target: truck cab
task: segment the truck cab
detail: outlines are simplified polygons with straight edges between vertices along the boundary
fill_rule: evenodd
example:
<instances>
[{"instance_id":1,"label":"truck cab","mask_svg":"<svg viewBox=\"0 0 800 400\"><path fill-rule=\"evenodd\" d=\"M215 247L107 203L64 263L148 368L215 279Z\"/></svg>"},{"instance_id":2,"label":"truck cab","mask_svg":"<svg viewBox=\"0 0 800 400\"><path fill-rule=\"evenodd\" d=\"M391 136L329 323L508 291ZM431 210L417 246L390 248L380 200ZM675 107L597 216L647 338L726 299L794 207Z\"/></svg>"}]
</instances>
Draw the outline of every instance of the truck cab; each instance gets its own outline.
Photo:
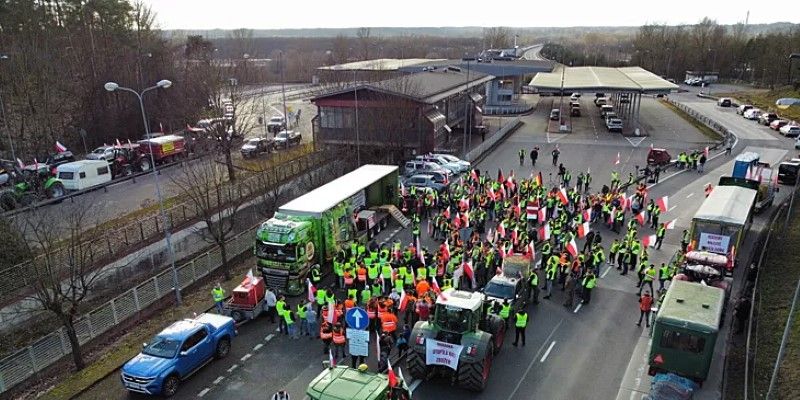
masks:
<instances>
[{"instance_id":1,"label":"truck cab","mask_svg":"<svg viewBox=\"0 0 800 400\"><path fill-rule=\"evenodd\" d=\"M530 287L528 280L532 267L532 263L531 259L524 256L515 254L507 256L503 259L501 270L502 272L497 274L491 278L484 288L484 293L488 300L492 302L492 307L496 303L502 304L505 300L509 300L512 307L512 312L516 312L526 308L530 297Z\"/></svg>"},{"instance_id":2,"label":"truck cab","mask_svg":"<svg viewBox=\"0 0 800 400\"><path fill-rule=\"evenodd\" d=\"M276 216L265 222L258 228L255 249L255 253L258 258L258 267L265 279L268 287L283 289L289 293L302 292L305 286L300 283L316 260L316 250L312 236L314 228L312 221L302 221L285 218L276 212Z\"/></svg>"},{"instance_id":3,"label":"truck cab","mask_svg":"<svg viewBox=\"0 0 800 400\"><path fill-rule=\"evenodd\" d=\"M343 366L328 367L320 373L308 386L305 394L312 400L339 400L343 399L354 400L410 400L411 396L406 386L407 382L400 382L396 387L390 387L388 375L372 372L362 368L356 369Z\"/></svg>"},{"instance_id":4,"label":"truck cab","mask_svg":"<svg viewBox=\"0 0 800 400\"><path fill-rule=\"evenodd\" d=\"M215 358L223 358L229 353L232 338L237 335L233 319L215 314L202 314L195 318L178 321L166 328L144 345L142 352L123 365L120 378L125 389L133 392L170 397L176 393L181 381L186 379Z\"/></svg>"}]
</instances>

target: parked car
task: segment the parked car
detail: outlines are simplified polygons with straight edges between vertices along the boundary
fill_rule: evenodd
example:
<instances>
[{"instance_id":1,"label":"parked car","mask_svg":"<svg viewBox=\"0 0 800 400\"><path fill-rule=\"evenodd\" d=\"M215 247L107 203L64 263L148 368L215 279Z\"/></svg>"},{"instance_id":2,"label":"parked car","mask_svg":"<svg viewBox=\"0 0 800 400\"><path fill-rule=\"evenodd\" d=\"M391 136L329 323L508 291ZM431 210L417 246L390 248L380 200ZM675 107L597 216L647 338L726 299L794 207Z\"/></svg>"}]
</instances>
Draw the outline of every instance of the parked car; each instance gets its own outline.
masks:
<instances>
[{"instance_id":1,"label":"parked car","mask_svg":"<svg viewBox=\"0 0 800 400\"><path fill-rule=\"evenodd\" d=\"M605 118L607 113L613 112L614 111L613 106L609 105L604 105L600 106L600 114L601 118Z\"/></svg>"},{"instance_id":2,"label":"parked car","mask_svg":"<svg viewBox=\"0 0 800 400\"><path fill-rule=\"evenodd\" d=\"M778 183L788 185L795 185L797 182L798 175L800 172L800 162L793 160L789 160L780 163L778 167Z\"/></svg>"},{"instance_id":3,"label":"parked car","mask_svg":"<svg viewBox=\"0 0 800 400\"><path fill-rule=\"evenodd\" d=\"M758 118L758 122L759 124L768 126L773 121L777 119L778 119L778 115L775 113L767 112L763 112Z\"/></svg>"},{"instance_id":4,"label":"parked car","mask_svg":"<svg viewBox=\"0 0 800 400\"><path fill-rule=\"evenodd\" d=\"M752 108L744 112L743 116L745 119L752 120L758 120L758 119L762 113L761 109L756 108Z\"/></svg>"},{"instance_id":5,"label":"parked car","mask_svg":"<svg viewBox=\"0 0 800 400\"><path fill-rule=\"evenodd\" d=\"M243 158L255 157L262 153L268 153L274 149L274 140L267 138L260 137L258 138L252 138L245 141L240 150Z\"/></svg>"},{"instance_id":6,"label":"parked car","mask_svg":"<svg viewBox=\"0 0 800 400\"><path fill-rule=\"evenodd\" d=\"M788 120L780 119L775 119L770 123L769 128L777 131L781 128L789 123L789 121Z\"/></svg>"},{"instance_id":7,"label":"parked car","mask_svg":"<svg viewBox=\"0 0 800 400\"><path fill-rule=\"evenodd\" d=\"M732 104L732 100L731 98L723 97L721 98L719 98L717 102L717 105L721 107L730 107Z\"/></svg>"},{"instance_id":8,"label":"parked car","mask_svg":"<svg viewBox=\"0 0 800 400\"><path fill-rule=\"evenodd\" d=\"M404 175L408 177L419 174L426 174L430 172L438 172L450 176L451 172L445 169L439 165L433 162L420 160L412 160L406 162L404 166Z\"/></svg>"},{"instance_id":9,"label":"parked car","mask_svg":"<svg viewBox=\"0 0 800 400\"><path fill-rule=\"evenodd\" d=\"M664 167L668 166L671 162L671 156L666 149L660 148L653 148L651 147L648 153L647 158L647 165L655 167Z\"/></svg>"},{"instance_id":10,"label":"parked car","mask_svg":"<svg viewBox=\"0 0 800 400\"><path fill-rule=\"evenodd\" d=\"M610 111L605 114L604 119L606 121L611 118L619 118L619 116L614 111Z\"/></svg>"},{"instance_id":11,"label":"parked car","mask_svg":"<svg viewBox=\"0 0 800 400\"><path fill-rule=\"evenodd\" d=\"M470 163L452 155L441 153L430 153L425 155L417 156L415 159L435 162L444 168L449 170L455 174L463 173L469 171L471 167Z\"/></svg>"},{"instance_id":12,"label":"parked car","mask_svg":"<svg viewBox=\"0 0 800 400\"><path fill-rule=\"evenodd\" d=\"M276 135L274 140L276 148L287 147L293 145L299 145L302 140L301 134L295 132L291 130L283 130Z\"/></svg>"},{"instance_id":13,"label":"parked car","mask_svg":"<svg viewBox=\"0 0 800 400\"><path fill-rule=\"evenodd\" d=\"M599 93L595 93L595 97L596 99L599 98L603 98L605 97L605 93L603 93L597 92Z\"/></svg>"},{"instance_id":14,"label":"parked car","mask_svg":"<svg viewBox=\"0 0 800 400\"><path fill-rule=\"evenodd\" d=\"M114 156L114 146L105 145L94 149L91 153L87 154L85 158L88 160L102 160L111 161Z\"/></svg>"},{"instance_id":15,"label":"parked car","mask_svg":"<svg viewBox=\"0 0 800 400\"><path fill-rule=\"evenodd\" d=\"M579 93L572 93L571 97L570 95L570 100L573 101L578 101L578 100L581 96L581 94Z\"/></svg>"},{"instance_id":16,"label":"parked car","mask_svg":"<svg viewBox=\"0 0 800 400\"><path fill-rule=\"evenodd\" d=\"M446 186L453 182L450 178L450 174L446 172L431 171L425 173L425 175L431 175L434 181L435 182ZM412 177L401 177L401 181L405 184Z\"/></svg>"},{"instance_id":17,"label":"parked car","mask_svg":"<svg viewBox=\"0 0 800 400\"><path fill-rule=\"evenodd\" d=\"M754 106L750 104L743 104L736 108L736 110L737 114L742 115L747 111L753 108L754 108Z\"/></svg>"},{"instance_id":18,"label":"parked car","mask_svg":"<svg viewBox=\"0 0 800 400\"><path fill-rule=\"evenodd\" d=\"M800 126L796 125L785 125L784 127L780 128L779 132L781 133L779 134L789 137L798 137L800 134Z\"/></svg>"},{"instance_id":19,"label":"parked car","mask_svg":"<svg viewBox=\"0 0 800 400\"><path fill-rule=\"evenodd\" d=\"M622 132L623 127L623 123L621 119L617 118L610 118L606 121L606 125L609 132Z\"/></svg>"},{"instance_id":20,"label":"parked car","mask_svg":"<svg viewBox=\"0 0 800 400\"><path fill-rule=\"evenodd\" d=\"M580 117L581 115L581 109L578 107L571 107L570 111L570 115L573 117Z\"/></svg>"},{"instance_id":21,"label":"parked car","mask_svg":"<svg viewBox=\"0 0 800 400\"><path fill-rule=\"evenodd\" d=\"M608 98L604 97L599 97L594 99L594 104L598 107L609 104L610 100Z\"/></svg>"},{"instance_id":22,"label":"parked car","mask_svg":"<svg viewBox=\"0 0 800 400\"><path fill-rule=\"evenodd\" d=\"M436 182L433 176L429 174L419 174L412 176L405 181L405 185L410 187L423 188L429 188L435 191L440 193L446 189L446 184Z\"/></svg>"},{"instance_id":23,"label":"parked car","mask_svg":"<svg viewBox=\"0 0 800 400\"><path fill-rule=\"evenodd\" d=\"M552 109L550 113L549 118L551 120L557 121L560 120L560 109Z\"/></svg>"},{"instance_id":24,"label":"parked car","mask_svg":"<svg viewBox=\"0 0 800 400\"><path fill-rule=\"evenodd\" d=\"M57 167L57 177L62 183L65 189L74 191L86 189L103 184L112 180L112 174L111 174L108 161L104 160L81 160L63 164Z\"/></svg>"},{"instance_id":25,"label":"parked car","mask_svg":"<svg viewBox=\"0 0 800 400\"><path fill-rule=\"evenodd\" d=\"M267 124L267 130L271 133L276 134L286 129L286 124L284 118L281 116L272 116Z\"/></svg>"},{"instance_id":26,"label":"parked car","mask_svg":"<svg viewBox=\"0 0 800 400\"><path fill-rule=\"evenodd\" d=\"M134 392L169 397L174 395L178 390L180 383L213 359L223 358L229 354L232 340L237 334L233 318L216 314L204 313L193 319L185 319L174 323L155 336L150 342L144 344L141 353L124 364L121 370L121 380L125 389Z\"/></svg>"}]
</instances>

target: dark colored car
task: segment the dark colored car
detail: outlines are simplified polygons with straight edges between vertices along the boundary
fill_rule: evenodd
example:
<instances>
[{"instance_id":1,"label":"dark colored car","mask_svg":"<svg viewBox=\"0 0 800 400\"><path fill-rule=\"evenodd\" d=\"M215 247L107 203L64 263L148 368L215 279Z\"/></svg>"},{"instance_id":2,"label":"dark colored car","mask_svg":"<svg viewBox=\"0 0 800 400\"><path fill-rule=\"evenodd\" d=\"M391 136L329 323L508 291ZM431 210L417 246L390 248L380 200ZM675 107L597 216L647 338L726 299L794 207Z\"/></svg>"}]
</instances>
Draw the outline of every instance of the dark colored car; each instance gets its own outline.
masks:
<instances>
[{"instance_id":1,"label":"dark colored car","mask_svg":"<svg viewBox=\"0 0 800 400\"><path fill-rule=\"evenodd\" d=\"M669 153L665 149L659 148L651 148L648 153L647 160L648 166L664 166L668 165L671 161L671 157Z\"/></svg>"}]
</instances>

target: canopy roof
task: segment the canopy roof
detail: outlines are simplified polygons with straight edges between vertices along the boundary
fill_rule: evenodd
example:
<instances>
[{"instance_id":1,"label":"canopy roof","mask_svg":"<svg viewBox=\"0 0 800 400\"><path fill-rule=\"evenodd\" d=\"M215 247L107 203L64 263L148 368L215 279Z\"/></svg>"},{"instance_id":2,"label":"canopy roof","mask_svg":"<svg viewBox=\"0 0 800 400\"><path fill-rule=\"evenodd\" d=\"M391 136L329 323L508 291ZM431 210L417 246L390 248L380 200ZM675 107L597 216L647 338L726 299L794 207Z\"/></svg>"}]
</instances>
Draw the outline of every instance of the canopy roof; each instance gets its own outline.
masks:
<instances>
[{"instance_id":1,"label":"canopy roof","mask_svg":"<svg viewBox=\"0 0 800 400\"><path fill-rule=\"evenodd\" d=\"M741 226L745 225L755 200L757 192L752 189L735 186L716 186L695 214L694 218L699 220L714 221Z\"/></svg>"},{"instance_id":2,"label":"canopy roof","mask_svg":"<svg viewBox=\"0 0 800 400\"><path fill-rule=\"evenodd\" d=\"M285 204L279 208L279 212L294 215L318 215L332 208L344 200L349 198L361 190L398 170L398 166L380 165L365 165L334 180Z\"/></svg>"},{"instance_id":3,"label":"canopy roof","mask_svg":"<svg viewBox=\"0 0 800 400\"><path fill-rule=\"evenodd\" d=\"M529 85L541 92L557 92L562 90L566 92L591 92L614 91L648 93L667 93L674 89L678 89L678 85L672 83L640 67L624 67L620 68L602 67L563 67L563 83L561 70L549 73L538 73L531 81Z\"/></svg>"}]
</instances>

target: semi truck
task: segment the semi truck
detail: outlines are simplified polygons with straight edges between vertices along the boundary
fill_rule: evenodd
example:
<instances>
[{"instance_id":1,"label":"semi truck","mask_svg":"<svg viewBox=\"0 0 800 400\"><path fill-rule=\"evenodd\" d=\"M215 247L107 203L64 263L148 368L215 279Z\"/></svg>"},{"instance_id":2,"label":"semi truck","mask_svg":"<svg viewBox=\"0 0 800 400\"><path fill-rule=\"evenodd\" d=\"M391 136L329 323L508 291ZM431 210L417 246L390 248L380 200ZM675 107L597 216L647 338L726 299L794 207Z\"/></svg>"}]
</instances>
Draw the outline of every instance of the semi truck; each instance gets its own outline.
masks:
<instances>
[{"instance_id":1,"label":"semi truck","mask_svg":"<svg viewBox=\"0 0 800 400\"><path fill-rule=\"evenodd\" d=\"M379 207L393 203L398 185L398 167L382 165L365 165L335 180L280 206L272 218L261 224L256 234L254 249L259 270L264 277L267 285L290 295L300 295L305 289L305 279L311 267L319 263L323 274L331 271L331 261L338 250L349 247L353 241L363 242L387 225L388 212ZM361 213L365 210L374 211L371 213Z\"/></svg>"},{"instance_id":2,"label":"semi truck","mask_svg":"<svg viewBox=\"0 0 800 400\"><path fill-rule=\"evenodd\" d=\"M754 211L758 213L769 207L773 204L777 187L777 183L775 179L775 172L769 163L761 160L761 154L754 152L746 152L741 154L736 158L731 176L723 176L719 178L719 186L739 186L752 189L757 191L756 198L754 204Z\"/></svg>"},{"instance_id":3,"label":"semi truck","mask_svg":"<svg viewBox=\"0 0 800 400\"><path fill-rule=\"evenodd\" d=\"M690 250L704 251L725 256L727 261L726 266L726 274L731 275L736 261L736 251L740 246L750 226L752 218L752 212L757 194L757 190L738 186L716 186L702 204L693 218L690 230L691 240L689 244Z\"/></svg>"}]
</instances>

